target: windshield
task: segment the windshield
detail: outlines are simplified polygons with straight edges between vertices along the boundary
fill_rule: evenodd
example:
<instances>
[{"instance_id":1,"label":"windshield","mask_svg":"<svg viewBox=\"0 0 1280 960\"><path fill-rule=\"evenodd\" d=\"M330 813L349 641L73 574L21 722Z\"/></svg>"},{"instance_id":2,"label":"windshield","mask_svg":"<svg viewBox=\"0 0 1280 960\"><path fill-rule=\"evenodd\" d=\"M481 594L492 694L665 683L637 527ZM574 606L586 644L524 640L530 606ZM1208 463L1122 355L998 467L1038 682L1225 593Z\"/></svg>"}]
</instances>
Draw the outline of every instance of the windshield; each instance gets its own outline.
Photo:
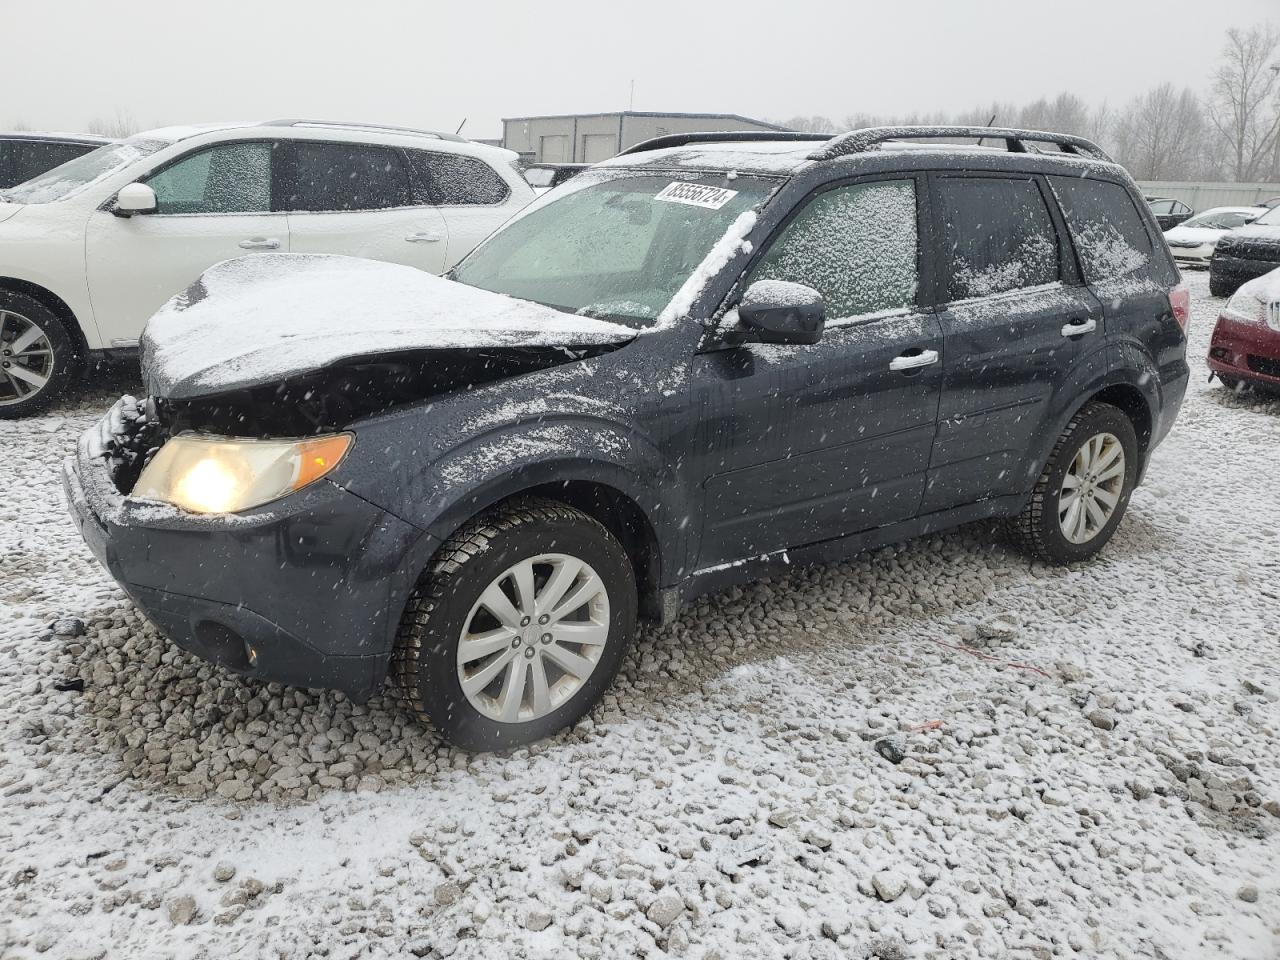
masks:
<instances>
[{"instance_id":1,"label":"windshield","mask_svg":"<svg viewBox=\"0 0 1280 960\"><path fill-rule=\"evenodd\" d=\"M1275 225L1280 223L1280 206L1273 208L1253 222L1257 224Z\"/></svg>"},{"instance_id":2,"label":"windshield","mask_svg":"<svg viewBox=\"0 0 1280 960\"><path fill-rule=\"evenodd\" d=\"M1232 229L1250 222L1255 218L1256 214L1236 211L1209 211L1191 218L1184 222L1183 226L1222 229Z\"/></svg>"},{"instance_id":3,"label":"windshield","mask_svg":"<svg viewBox=\"0 0 1280 960\"><path fill-rule=\"evenodd\" d=\"M135 138L118 143L106 145L53 168L37 177L10 189L1 195L3 199L13 203L38 204L61 200L85 186L150 155L169 145L167 141Z\"/></svg>"},{"instance_id":4,"label":"windshield","mask_svg":"<svg viewBox=\"0 0 1280 960\"><path fill-rule=\"evenodd\" d=\"M623 172L595 176L592 183L577 179L548 195L548 200L498 231L455 269L454 279L469 285L550 306L560 310L642 326L651 324L741 213L761 204L774 185L767 180L692 173L650 177Z\"/></svg>"}]
</instances>

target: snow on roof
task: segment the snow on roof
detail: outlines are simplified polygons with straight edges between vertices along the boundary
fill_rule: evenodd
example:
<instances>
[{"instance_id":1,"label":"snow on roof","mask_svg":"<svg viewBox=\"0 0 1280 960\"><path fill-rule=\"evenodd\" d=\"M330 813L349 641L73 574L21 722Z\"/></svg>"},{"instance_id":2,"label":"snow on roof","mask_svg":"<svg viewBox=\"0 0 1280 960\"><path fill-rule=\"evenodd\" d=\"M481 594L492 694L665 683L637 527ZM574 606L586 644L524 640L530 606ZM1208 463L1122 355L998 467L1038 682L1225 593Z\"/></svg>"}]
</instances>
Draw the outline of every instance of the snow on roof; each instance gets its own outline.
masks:
<instances>
[{"instance_id":1,"label":"snow on roof","mask_svg":"<svg viewBox=\"0 0 1280 960\"><path fill-rule=\"evenodd\" d=\"M208 133L243 128L258 125L252 121L241 121L239 122L227 122L171 126L142 131L134 135L135 138L173 142Z\"/></svg>"},{"instance_id":2,"label":"snow on roof","mask_svg":"<svg viewBox=\"0 0 1280 960\"><path fill-rule=\"evenodd\" d=\"M470 287L407 266L348 257L286 253L248 256L223 262L207 270L192 288L170 300L147 324L141 343L143 373L151 393L177 399L247 388L315 370L350 358L427 349L582 346L625 342L635 337L636 330L607 321L569 314L542 305Z\"/></svg>"},{"instance_id":3,"label":"snow on roof","mask_svg":"<svg viewBox=\"0 0 1280 960\"><path fill-rule=\"evenodd\" d=\"M724 169L729 168L752 172L775 173L790 173L809 162L807 156L813 149L814 141L767 141L698 143L637 153L623 154L600 163L599 167L616 167L653 166Z\"/></svg>"}]
</instances>

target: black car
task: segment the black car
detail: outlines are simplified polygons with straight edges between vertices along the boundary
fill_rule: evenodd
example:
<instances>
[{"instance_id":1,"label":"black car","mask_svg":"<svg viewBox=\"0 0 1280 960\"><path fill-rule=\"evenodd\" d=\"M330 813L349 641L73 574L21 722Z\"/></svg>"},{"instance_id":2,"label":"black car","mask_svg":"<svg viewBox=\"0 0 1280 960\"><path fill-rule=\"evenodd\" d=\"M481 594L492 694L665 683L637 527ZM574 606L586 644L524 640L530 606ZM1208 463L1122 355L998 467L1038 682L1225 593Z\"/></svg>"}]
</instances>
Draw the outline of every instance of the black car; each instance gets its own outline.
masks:
<instances>
[{"instance_id":1,"label":"black car","mask_svg":"<svg viewBox=\"0 0 1280 960\"><path fill-rule=\"evenodd\" d=\"M0 190L22 183L110 142L107 138L84 135L72 135L23 132L0 132Z\"/></svg>"},{"instance_id":2,"label":"black car","mask_svg":"<svg viewBox=\"0 0 1280 960\"><path fill-rule=\"evenodd\" d=\"M1146 201L1152 210L1162 231L1166 231L1181 224L1190 218L1194 212L1190 206L1183 202L1172 198L1146 197Z\"/></svg>"},{"instance_id":3,"label":"black car","mask_svg":"<svg viewBox=\"0 0 1280 960\"><path fill-rule=\"evenodd\" d=\"M1244 283L1280 267L1280 206L1276 206L1247 225L1225 234L1218 242L1210 262L1210 291L1214 296L1225 297L1232 295Z\"/></svg>"},{"instance_id":4,"label":"black car","mask_svg":"<svg viewBox=\"0 0 1280 960\"><path fill-rule=\"evenodd\" d=\"M865 129L829 139L780 134L712 134L660 137L577 176L574 190L549 192L488 239L443 280L399 266L337 257L266 255L220 264L151 320L141 344L147 399L124 398L84 440L63 474L70 506L85 539L134 601L179 646L247 676L368 696L392 673L409 708L467 748L497 748L546 736L581 717L611 683L641 618L668 623L692 596L800 563L820 561L994 516L1031 555L1057 564L1089 559L1111 539L1157 445L1173 425L1188 380L1184 331L1190 302L1154 218L1126 172L1085 139L1012 130L927 127ZM1003 140L1006 148L915 145L906 141L957 136Z\"/></svg>"},{"instance_id":5,"label":"black car","mask_svg":"<svg viewBox=\"0 0 1280 960\"><path fill-rule=\"evenodd\" d=\"M536 190L552 189L571 179L590 167L588 163L533 163L523 166L522 172L527 182Z\"/></svg>"}]
</instances>

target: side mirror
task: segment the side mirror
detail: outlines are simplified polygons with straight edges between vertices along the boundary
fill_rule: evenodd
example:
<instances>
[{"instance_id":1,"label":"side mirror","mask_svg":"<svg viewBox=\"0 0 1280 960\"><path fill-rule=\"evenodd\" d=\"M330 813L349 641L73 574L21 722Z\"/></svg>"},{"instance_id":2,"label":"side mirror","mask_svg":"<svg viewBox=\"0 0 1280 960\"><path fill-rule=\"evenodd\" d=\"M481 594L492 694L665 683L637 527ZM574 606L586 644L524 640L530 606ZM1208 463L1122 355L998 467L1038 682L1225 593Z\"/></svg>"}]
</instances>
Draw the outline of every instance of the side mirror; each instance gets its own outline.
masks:
<instances>
[{"instance_id":1,"label":"side mirror","mask_svg":"<svg viewBox=\"0 0 1280 960\"><path fill-rule=\"evenodd\" d=\"M156 194L150 186L140 183L133 183L124 187L117 193L114 210L118 215L127 217L136 214L155 213L158 205Z\"/></svg>"},{"instance_id":2,"label":"side mirror","mask_svg":"<svg viewBox=\"0 0 1280 960\"><path fill-rule=\"evenodd\" d=\"M750 284L738 306L738 313L743 332L750 332L758 342L781 344L815 344L821 339L825 322L825 309L821 295L811 287L794 282L775 280L760 280Z\"/></svg>"}]
</instances>

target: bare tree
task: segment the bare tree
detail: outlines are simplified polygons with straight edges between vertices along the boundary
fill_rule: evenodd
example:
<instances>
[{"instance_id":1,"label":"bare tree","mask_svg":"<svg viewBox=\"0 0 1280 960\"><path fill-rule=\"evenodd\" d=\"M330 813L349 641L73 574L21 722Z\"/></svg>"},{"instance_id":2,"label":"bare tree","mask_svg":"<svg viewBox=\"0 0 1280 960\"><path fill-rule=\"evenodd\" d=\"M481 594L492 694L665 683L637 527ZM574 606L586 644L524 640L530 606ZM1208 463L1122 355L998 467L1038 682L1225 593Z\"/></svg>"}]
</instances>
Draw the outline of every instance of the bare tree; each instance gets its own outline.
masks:
<instances>
[{"instance_id":1,"label":"bare tree","mask_svg":"<svg viewBox=\"0 0 1280 960\"><path fill-rule=\"evenodd\" d=\"M837 126L831 119L818 115L813 116L799 116L793 117L782 124L792 130L809 133L832 133L837 132Z\"/></svg>"},{"instance_id":2,"label":"bare tree","mask_svg":"<svg viewBox=\"0 0 1280 960\"><path fill-rule=\"evenodd\" d=\"M1202 110L1197 97L1190 89L1176 90L1171 83L1164 83L1132 101L1119 119L1114 133L1118 158L1138 179L1158 180L1193 176L1199 173L1199 155L1204 125Z\"/></svg>"},{"instance_id":3,"label":"bare tree","mask_svg":"<svg viewBox=\"0 0 1280 960\"><path fill-rule=\"evenodd\" d=\"M1236 181L1249 181L1269 171L1276 137L1280 135L1280 104L1276 103L1280 73L1272 69L1280 42L1280 30L1264 23L1245 31L1234 28L1228 30L1221 63L1212 78L1210 121L1229 147L1230 174Z\"/></svg>"},{"instance_id":4,"label":"bare tree","mask_svg":"<svg viewBox=\"0 0 1280 960\"><path fill-rule=\"evenodd\" d=\"M87 131L94 134L118 139L127 137L139 131L140 126L130 110L117 107L113 118L108 119L94 118L87 124Z\"/></svg>"}]
</instances>

